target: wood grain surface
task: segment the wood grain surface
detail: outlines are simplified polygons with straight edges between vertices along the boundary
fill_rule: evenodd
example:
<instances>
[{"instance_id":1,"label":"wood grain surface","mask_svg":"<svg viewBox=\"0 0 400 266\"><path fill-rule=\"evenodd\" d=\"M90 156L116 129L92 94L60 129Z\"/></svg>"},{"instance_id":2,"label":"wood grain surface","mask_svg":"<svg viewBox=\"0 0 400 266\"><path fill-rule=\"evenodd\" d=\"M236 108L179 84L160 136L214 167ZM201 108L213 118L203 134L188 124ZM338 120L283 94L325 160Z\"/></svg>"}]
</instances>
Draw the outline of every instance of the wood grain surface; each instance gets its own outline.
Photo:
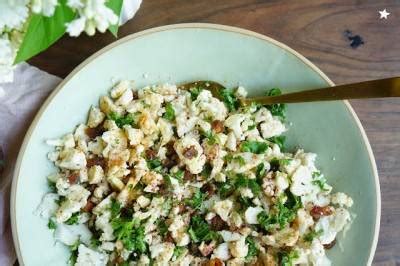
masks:
<instances>
[{"instance_id":1,"label":"wood grain surface","mask_svg":"<svg viewBox=\"0 0 400 266\"><path fill-rule=\"evenodd\" d=\"M337 84L395 76L400 76L400 0L309 0L305 1L219 0L144 0L141 8L134 19L120 29L120 37L145 29L162 25L189 22L206 22L230 25L252 30L269 36L290 46L305 56L318 66ZM370 100L350 101L360 118L370 140L376 159L380 176L382 199L382 216L379 242L373 265L400 265L400 99L391 100ZM90 37L82 36L76 39L65 37L52 47L29 62L34 65L53 74L64 77L76 66L93 53L115 40L110 33ZM351 48L349 42L343 34L346 29L362 37L365 43L356 49ZM379 19L378 11L386 8L390 14L387 20Z\"/></svg>"}]
</instances>

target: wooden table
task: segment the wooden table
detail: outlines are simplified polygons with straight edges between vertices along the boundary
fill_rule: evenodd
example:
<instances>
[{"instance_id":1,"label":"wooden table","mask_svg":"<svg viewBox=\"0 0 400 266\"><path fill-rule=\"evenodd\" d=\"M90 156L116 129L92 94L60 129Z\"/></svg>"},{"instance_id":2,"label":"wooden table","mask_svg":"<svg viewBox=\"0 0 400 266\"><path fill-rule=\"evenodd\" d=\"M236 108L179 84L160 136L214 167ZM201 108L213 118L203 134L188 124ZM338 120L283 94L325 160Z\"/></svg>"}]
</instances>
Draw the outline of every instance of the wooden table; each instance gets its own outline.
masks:
<instances>
[{"instance_id":1,"label":"wooden table","mask_svg":"<svg viewBox=\"0 0 400 266\"><path fill-rule=\"evenodd\" d=\"M395 76L400 76L400 2L396 0L309 0L305 1L229 0L145 0L141 8L134 19L120 29L120 37L145 29L162 25L189 22L204 22L224 24L246 28L269 36L288 45L304 55L318 66L337 84ZM374 263L376 265L400 265L400 100L383 100L351 101L352 105L363 123L375 154L380 175L382 198L382 215L380 237ZM76 66L93 53L115 40L109 33L90 38L83 35L77 39L63 38L55 45L29 62L34 65L53 74L64 77ZM354 49L349 46L349 42L343 34L346 29L363 38L365 44ZM378 10L383 10L385 7L390 14L387 20L379 18Z\"/></svg>"}]
</instances>

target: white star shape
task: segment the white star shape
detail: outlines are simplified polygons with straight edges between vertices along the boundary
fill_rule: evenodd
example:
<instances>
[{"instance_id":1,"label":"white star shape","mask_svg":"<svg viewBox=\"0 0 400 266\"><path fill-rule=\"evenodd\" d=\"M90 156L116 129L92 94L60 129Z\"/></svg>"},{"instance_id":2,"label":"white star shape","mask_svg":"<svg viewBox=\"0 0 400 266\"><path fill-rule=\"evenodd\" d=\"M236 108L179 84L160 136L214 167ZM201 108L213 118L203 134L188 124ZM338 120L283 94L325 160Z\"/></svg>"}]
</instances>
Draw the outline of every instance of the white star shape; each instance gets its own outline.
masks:
<instances>
[{"instance_id":1,"label":"white star shape","mask_svg":"<svg viewBox=\"0 0 400 266\"><path fill-rule=\"evenodd\" d=\"M379 11L380 17L380 19L387 19L390 14L385 8L383 11Z\"/></svg>"}]
</instances>

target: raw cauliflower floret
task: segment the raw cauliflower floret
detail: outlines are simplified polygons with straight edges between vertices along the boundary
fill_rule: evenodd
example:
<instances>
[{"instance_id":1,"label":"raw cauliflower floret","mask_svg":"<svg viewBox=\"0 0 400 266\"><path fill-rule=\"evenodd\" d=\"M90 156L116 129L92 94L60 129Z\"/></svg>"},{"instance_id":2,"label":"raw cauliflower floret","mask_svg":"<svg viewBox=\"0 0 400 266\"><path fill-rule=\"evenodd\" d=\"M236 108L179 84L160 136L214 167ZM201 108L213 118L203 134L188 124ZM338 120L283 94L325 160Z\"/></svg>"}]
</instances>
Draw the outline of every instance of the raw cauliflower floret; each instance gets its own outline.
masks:
<instances>
[{"instance_id":1,"label":"raw cauliflower floret","mask_svg":"<svg viewBox=\"0 0 400 266\"><path fill-rule=\"evenodd\" d=\"M203 149L197 140L189 136L185 136L185 137L175 142L174 147L181 161L185 164L189 171L193 174L197 174L201 172L206 161L206 157L203 153ZM187 154L187 149L194 149L192 156L189 157Z\"/></svg>"},{"instance_id":2,"label":"raw cauliflower floret","mask_svg":"<svg viewBox=\"0 0 400 266\"><path fill-rule=\"evenodd\" d=\"M130 89L132 85L132 82L127 80L122 80L119 82L111 89L110 94L113 99L116 99L122 96L124 92Z\"/></svg>"},{"instance_id":3,"label":"raw cauliflower floret","mask_svg":"<svg viewBox=\"0 0 400 266\"><path fill-rule=\"evenodd\" d=\"M346 224L348 224L351 220L350 213L346 209L342 208L337 208L332 215L328 216L324 216L319 219L315 226L316 231L322 230L322 234L318 238L322 244L328 244L332 242L335 238L338 232L342 231Z\"/></svg>"},{"instance_id":4,"label":"raw cauliflower floret","mask_svg":"<svg viewBox=\"0 0 400 266\"><path fill-rule=\"evenodd\" d=\"M132 128L130 125L125 125L124 128L126 134L128 139L129 139L129 143L132 147L133 146L139 145L144 136L143 132L139 129Z\"/></svg>"},{"instance_id":5,"label":"raw cauliflower floret","mask_svg":"<svg viewBox=\"0 0 400 266\"><path fill-rule=\"evenodd\" d=\"M261 133L264 138L267 139L272 137L281 135L282 133L286 131L284 124L277 119L272 119L272 120L265 122L261 123L260 126Z\"/></svg>"},{"instance_id":6,"label":"raw cauliflower floret","mask_svg":"<svg viewBox=\"0 0 400 266\"><path fill-rule=\"evenodd\" d=\"M216 247L213 251L211 258L217 258L223 261L229 260L231 257L229 250L229 246L228 243L222 243Z\"/></svg>"},{"instance_id":7,"label":"raw cauliflower floret","mask_svg":"<svg viewBox=\"0 0 400 266\"><path fill-rule=\"evenodd\" d=\"M89 184L97 184L101 182L104 176L104 172L101 166L97 165L95 165L91 167L88 172L88 176Z\"/></svg>"},{"instance_id":8,"label":"raw cauliflower floret","mask_svg":"<svg viewBox=\"0 0 400 266\"><path fill-rule=\"evenodd\" d=\"M56 215L57 222L61 223L66 221L67 220L71 217L73 213L77 212L86 205L90 192L83 187L79 185L75 184L76 185L72 185L68 190L68 192L66 195L66 200L63 201L59 209L57 210Z\"/></svg>"},{"instance_id":9,"label":"raw cauliflower floret","mask_svg":"<svg viewBox=\"0 0 400 266\"><path fill-rule=\"evenodd\" d=\"M169 242L165 242L163 243L162 243L150 246L150 250L151 256L155 260L155 264L158 265L167 265L167 264L170 260L172 258L175 246L175 245Z\"/></svg>"},{"instance_id":10,"label":"raw cauliflower floret","mask_svg":"<svg viewBox=\"0 0 400 266\"><path fill-rule=\"evenodd\" d=\"M72 134L67 134L62 137L58 139L48 140L46 142L47 145L59 147L70 148L74 148L75 146L75 142L74 138Z\"/></svg>"},{"instance_id":11,"label":"raw cauliflower floret","mask_svg":"<svg viewBox=\"0 0 400 266\"><path fill-rule=\"evenodd\" d=\"M230 214L233 208L233 203L231 200L227 199L226 200L220 201L215 202L212 208L214 212L218 214L221 218L223 220L226 222L228 221L229 217Z\"/></svg>"},{"instance_id":12,"label":"raw cauliflower floret","mask_svg":"<svg viewBox=\"0 0 400 266\"><path fill-rule=\"evenodd\" d=\"M243 139L243 130L241 126L241 123L250 116L247 115L249 114L232 114L225 120L224 125L226 127L230 129L234 134L236 138L236 139L241 140ZM228 134L228 138L229 140L229 136Z\"/></svg>"},{"instance_id":13,"label":"raw cauliflower floret","mask_svg":"<svg viewBox=\"0 0 400 266\"><path fill-rule=\"evenodd\" d=\"M173 137L174 133L173 129L172 124L168 122L164 119L160 118L157 123L157 126L160 131L161 135L161 139L160 146L162 146L168 143Z\"/></svg>"},{"instance_id":14,"label":"raw cauliflower floret","mask_svg":"<svg viewBox=\"0 0 400 266\"><path fill-rule=\"evenodd\" d=\"M299 166L293 174L292 177L292 183L290 186L290 190L294 195L299 196L303 196L312 192L314 188L313 184L312 183L312 174L307 167L303 166Z\"/></svg>"},{"instance_id":15,"label":"raw cauliflower floret","mask_svg":"<svg viewBox=\"0 0 400 266\"><path fill-rule=\"evenodd\" d=\"M68 148L61 151L59 155L58 161L56 163L57 166L61 168L72 170L79 170L85 167L86 167L86 159L85 154L81 151L72 148Z\"/></svg>"},{"instance_id":16,"label":"raw cauliflower floret","mask_svg":"<svg viewBox=\"0 0 400 266\"><path fill-rule=\"evenodd\" d=\"M129 89L128 89L117 99L115 103L120 106L126 107L133 99L133 91Z\"/></svg>"},{"instance_id":17,"label":"raw cauliflower floret","mask_svg":"<svg viewBox=\"0 0 400 266\"><path fill-rule=\"evenodd\" d=\"M243 163L238 160L231 160L228 164L226 168L226 171L233 171L237 173L242 173L246 172L260 164L260 163L264 161L264 156L261 154L256 154L249 152L242 152L244 153L239 153L234 155L234 157L243 158L244 163ZM269 164L266 161L265 164Z\"/></svg>"},{"instance_id":18,"label":"raw cauliflower floret","mask_svg":"<svg viewBox=\"0 0 400 266\"><path fill-rule=\"evenodd\" d=\"M297 217L296 219L298 227L299 233L301 235L305 234L308 229L312 226L314 225L314 221L311 215L303 209L299 209L297 212Z\"/></svg>"},{"instance_id":19,"label":"raw cauliflower floret","mask_svg":"<svg viewBox=\"0 0 400 266\"><path fill-rule=\"evenodd\" d=\"M245 258L248 252L248 245L245 241L246 238L245 237L241 237L239 240L231 242L229 242L229 249L233 257L238 258Z\"/></svg>"},{"instance_id":20,"label":"raw cauliflower floret","mask_svg":"<svg viewBox=\"0 0 400 266\"><path fill-rule=\"evenodd\" d=\"M117 150L121 151L126 149L127 147L127 139L125 134L124 131L118 128L119 129L116 129L104 132L102 136L102 140L106 143L106 147L104 149L102 153L104 158L108 158L108 156L111 150Z\"/></svg>"},{"instance_id":21,"label":"raw cauliflower floret","mask_svg":"<svg viewBox=\"0 0 400 266\"><path fill-rule=\"evenodd\" d=\"M263 210L264 209L258 206L256 207L250 207L246 209L245 214L245 219L248 224L257 224L259 223L257 218L258 214L262 212Z\"/></svg>"},{"instance_id":22,"label":"raw cauliflower floret","mask_svg":"<svg viewBox=\"0 0 400 266\"><path fill-rule=\"evenodd\" d=\"M185 221L184 217L180 215L176 215L173 220L171 224L168 228L168 229L171 233L171 235L175 241L178 247L179 246L184 246L188 245L190 241L190 237L189 236L186 232L187 232L188 223L189 222Z\"/></svg>"},{"instance_id":23,"label":"raw cauliflower floret","mask_svg":"<svg viewBox=\"0 0 400 266\"><path fill-rule=\"evenodd\" d=\"M332 203L340 206L341 207L346 207L350 208L353 204L353 202L352 198L347 195L346 194L341 192L338 192L332 195L331 196L331 201Z\"/></svg>"},{"instance_id":24,"label":"raw cauliflower floret","mask_svg":"<svg viewBox=\"0 0 400 266\"><path fill-rule=\"evenodd\" d=\"M216 98L213 97L210 91L206 90L202 90L194 102L192 103L191 108L194 112L202 117L202 118L211 117L215 120L224 120L227 114L227 109L223 102L222 102Z\"/></svg>"},{"instance_id":25,"label":"raw cauliflower floret","mask_svg":"<svg viewBox=\"0 0 400 266\"><path fill-rule=\"evenodd\" d=\"M108 115L109 114L114 113L118 115L122 115L123 113L123 109L121 106L117 106L108 96L102 96L100 99L100 104L99 102L100 109L102 112Z\"/></svg>"},{"instance_id":26,"label":"raw cauliflower floret","mask_svg":"<svg viewBox=\"0 0 400 266\"><path fill-rule=\"evenodd\" d=\"M105 115L100 109L94 106L91 106L89 113L87 124L90 128L95 128L101 124L104 120L106 116Z\"/></svg>"},{"instance_id":27,"label":"raw cauliflower floret","mask_svg":"<svg viewBox=\"0 0 400 266\"><path fill-rule=\"evenodd\" d=\"M98 252L88 248L84 245L80 243L78 250L78 257L75 266L103 266L107 265L108 259L108 255L103 253Z\"/></svg>"}]
</instances>

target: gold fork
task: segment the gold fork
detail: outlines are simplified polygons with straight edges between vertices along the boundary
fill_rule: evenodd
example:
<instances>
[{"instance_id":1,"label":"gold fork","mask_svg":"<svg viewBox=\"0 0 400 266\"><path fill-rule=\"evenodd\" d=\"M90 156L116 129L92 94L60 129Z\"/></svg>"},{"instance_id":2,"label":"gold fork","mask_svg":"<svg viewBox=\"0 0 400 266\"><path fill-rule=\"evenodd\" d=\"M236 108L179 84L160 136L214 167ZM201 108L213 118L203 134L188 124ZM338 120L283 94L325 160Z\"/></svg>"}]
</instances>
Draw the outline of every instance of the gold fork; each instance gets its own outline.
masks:
<instances>
[{"instance_id":1,"label":"gold fork","mask_svg":"<svg viewBox=\"0 0 400 266\"><path fill-rule=\"evenodd\" d=\"M273 96L261 96L245 98L241 98L239 99L242 105L247 105L253 102L265 105L280 103L294 103L320 101L326 101L352 99L375 98L396 97L400 97L400 77L395 77L393 78L389 78L362 82L335 86L331 87L308 90L297 92ZM220 98L220 91L226 88L219 83L212 81L195 81L197 82L186 83L178 87L182 89L190 89L196 87L201 87L210 90L214 97Z\"/></svg>"}]
</instances>

